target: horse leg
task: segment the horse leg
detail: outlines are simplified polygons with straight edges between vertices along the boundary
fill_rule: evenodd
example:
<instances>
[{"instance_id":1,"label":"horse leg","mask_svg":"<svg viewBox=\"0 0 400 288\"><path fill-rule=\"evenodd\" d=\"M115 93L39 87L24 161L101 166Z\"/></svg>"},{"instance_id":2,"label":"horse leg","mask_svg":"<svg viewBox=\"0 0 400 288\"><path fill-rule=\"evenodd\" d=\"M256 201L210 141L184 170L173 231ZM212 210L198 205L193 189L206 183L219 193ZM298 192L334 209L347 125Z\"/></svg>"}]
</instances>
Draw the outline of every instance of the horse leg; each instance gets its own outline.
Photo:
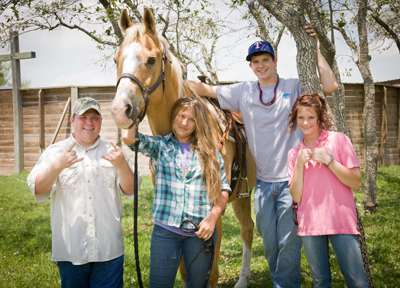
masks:
<instances>
[{"instance_id":1,"label":"horse leg","mask_svg":"<svg viewBox=\"0 0 400 288\"><path fill-rule=\"evenodd\" d=\"M211 272L209 282L209 287L212 288L216 288L218 283L219 275L218 262L222 236L222 218L220 215L219 217L216 224L217 234L217 243L215 243L214 258Z\"/></svg>"},{"instance_id":2,"label":"horse leg","mask_svg":"<svg viewBox=\"0 0 400 288\"><path fill-rule=\"evenodd\" d=\"M182 256L181 261L179 266L179 270L181 275L182 283L182 287L185 288L186 288L186 275L185 271L184 260Z\"/></svg>"},{"instance_id":3,"label":"horse leg","mask_svg":"<svg viewBox=\"0 0 400 288\"><path fill-rule=\"evenodd\" d=\"M241 266L240 276L239 280L235 286L235 288L243 288L247 287L248 282L251 276L251 257L252 253L251 249L252 247L253 235L254 223L251 217L251 197L246 197L244 198L240 198L232 202L233 210L236 216L239 221L241 228L241 234L243 242L242 267Z\"/></svg>"},{"instance_id":4,"label":"horse leg","mask_svg":"<svg viewBox=\"0 0 400 288\"><path fill-rule=\"evenodd\" d=\"M216 288L218 283L219 274L218 265L219 253L221 244L222 228L222 217L220 216L217 221L216 225L217 233L217 243L214 244L215 248L214 253L214 258L209 280L209 287L212 288ZM180 263L179 270L181 275L183 288L186 288L186 276L184 262L183 256Z\"/></svg>"}]
</instances>

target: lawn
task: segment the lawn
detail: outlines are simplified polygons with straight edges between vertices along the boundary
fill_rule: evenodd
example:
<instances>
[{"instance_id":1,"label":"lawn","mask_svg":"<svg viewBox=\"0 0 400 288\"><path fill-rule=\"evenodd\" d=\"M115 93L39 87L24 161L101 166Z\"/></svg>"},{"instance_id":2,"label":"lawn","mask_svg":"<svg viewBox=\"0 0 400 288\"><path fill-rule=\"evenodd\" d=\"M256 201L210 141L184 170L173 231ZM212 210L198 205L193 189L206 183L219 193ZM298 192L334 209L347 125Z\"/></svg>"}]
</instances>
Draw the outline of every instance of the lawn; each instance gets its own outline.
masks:
<instances>
[{"instance_id":1,"label":"lawn","mask_svg":"<svg viewBox=\"0 0 400 288\"><path fill-rule=\"evenodd\" d=\"M50 202L36 203L26 184L27 172L10 176L0 176L0 287L60 287L60 282L57 267L50 261L51 253ZM400 165L379 169L377 182L379 205L379 212L362 216L375 287L400 287L400 230L397 222L400 217ZM229 204L223 219L224 238L223 238L219 265L220 269L219 287L233 287L237 280L240 272L242 247L239 224L233 213L232 208ZM143 185L140 189L138 229L141 267L144 286L148 287L149 265L149 251L153 220L151 213L153 190L150 177L144 177ZM124 217L122 223L126 248L125 257L124 277L125 287L138 287L136 277L133 242L133 201L123 197ZM251 266L252 274L249 287L272 287L268 269L268 265L263 255L263 248L261 239L255 228L254 233L253 254ZM331 253L333 287L345 287L345 282L337 263L335 256ZM301 266L302 274L301 281L303 287L312 287L312 280L307 262L303 252ZM363 200L363 188L355 192L359 203ZM175 286L181 288L179 272ZM363 212L362 204L359 211Z\"/></svg>"}]
</instances>

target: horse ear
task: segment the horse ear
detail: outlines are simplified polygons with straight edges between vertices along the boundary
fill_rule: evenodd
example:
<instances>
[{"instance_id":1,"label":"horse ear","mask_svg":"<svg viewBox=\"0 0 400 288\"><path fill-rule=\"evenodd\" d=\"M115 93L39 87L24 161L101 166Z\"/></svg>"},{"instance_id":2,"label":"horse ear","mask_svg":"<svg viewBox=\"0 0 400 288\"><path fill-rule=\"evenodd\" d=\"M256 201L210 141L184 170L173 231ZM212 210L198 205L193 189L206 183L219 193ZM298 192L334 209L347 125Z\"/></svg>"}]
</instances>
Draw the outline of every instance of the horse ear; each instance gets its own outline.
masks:
<instances>
[{"instance_id":1,"label":"horse ear","mask_svg":"<svg viewBox=\"0 0 400 288\"><path fill-rule=\"evenodd\" d=\"M125 32L125 30L133 25L129 17L128 13L126 9L124 9L121 14L120 17L120 25L123 31Z\"/></svg>"},{"instance_id":2,"label":"horse ear","mask_svg":"<svg viewBox=\"0 0 400 288\"><path fill-rule=\"evenodd\" d=\"M150 9L146 7L144 9L143 22L146 28L147 32L153 34L153 35L157 35L156 29L155 25L156 25L154 17Z\"/></svg>"}]
</instances>

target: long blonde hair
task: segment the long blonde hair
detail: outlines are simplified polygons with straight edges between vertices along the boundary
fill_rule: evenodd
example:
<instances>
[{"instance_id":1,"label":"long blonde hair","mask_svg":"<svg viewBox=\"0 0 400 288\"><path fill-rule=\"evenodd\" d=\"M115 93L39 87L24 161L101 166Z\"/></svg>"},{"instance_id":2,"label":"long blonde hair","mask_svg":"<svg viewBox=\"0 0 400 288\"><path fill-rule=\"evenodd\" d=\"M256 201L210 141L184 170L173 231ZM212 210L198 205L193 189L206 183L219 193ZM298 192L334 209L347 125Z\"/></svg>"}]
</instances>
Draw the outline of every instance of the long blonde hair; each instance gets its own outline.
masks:
<instances>
[{"instance_id":1,"label":"long blonde hair","mask_svg":"<svg viewBox=\"0 0 400 288\"><path fill-rule=\"evenodd\" d=\"M200 100L195 97L179 98L174 105L171 112L171 121L173 125L179 112L188 108L192 108L193 110L194 118L196 126L195 130L192 134L190 141L190 145L193 150L198 152L202 171L202 180L206 187L209 198L212 203L216 203L220 196L222 187L221 174L221 170L217 155L217 150L215 142L216 136L209 124L211 119L206 108Z\"/></svg>"}]
</instances>

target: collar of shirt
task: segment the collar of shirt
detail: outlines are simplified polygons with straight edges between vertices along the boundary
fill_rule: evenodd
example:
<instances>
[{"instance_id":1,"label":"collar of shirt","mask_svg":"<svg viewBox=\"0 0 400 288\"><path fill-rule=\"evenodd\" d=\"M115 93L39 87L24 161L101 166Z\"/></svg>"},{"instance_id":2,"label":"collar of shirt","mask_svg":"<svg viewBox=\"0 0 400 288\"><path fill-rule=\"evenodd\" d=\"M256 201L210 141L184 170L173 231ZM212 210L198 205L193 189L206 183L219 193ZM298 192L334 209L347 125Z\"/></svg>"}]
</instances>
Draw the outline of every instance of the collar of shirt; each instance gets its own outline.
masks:
<instances>
[{"instance_id":1,"label":"collar of shirt","mask_svg":"<svg viewBox=\"0 0 400 288\"><path fill-rule=\"evenodd\" d=\"M94 144L91 146L87 148L83 147L75 138L73 134L73 132L70 136L70 137L73 141L77 143L78 146L85 150L88 150L96 148L100 142L101 136L100 138L100 134L97 138Z\"/></svg>"}]
</instances>

